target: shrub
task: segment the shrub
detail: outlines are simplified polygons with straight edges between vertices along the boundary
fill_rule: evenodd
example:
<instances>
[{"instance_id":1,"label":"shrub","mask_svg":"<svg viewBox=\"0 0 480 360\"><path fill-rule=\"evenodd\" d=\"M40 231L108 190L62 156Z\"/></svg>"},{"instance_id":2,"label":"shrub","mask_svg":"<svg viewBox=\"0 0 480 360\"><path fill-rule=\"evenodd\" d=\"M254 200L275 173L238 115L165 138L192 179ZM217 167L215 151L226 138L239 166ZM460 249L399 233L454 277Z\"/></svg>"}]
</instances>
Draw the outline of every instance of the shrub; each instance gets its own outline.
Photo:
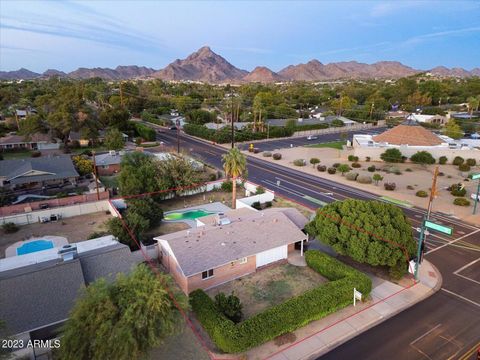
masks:
<instances>
[{"instance_id":1,"label":"shrub","mask_svg":"<svg viewBox=\"0 0 480 360\"><path fill-rule=\"evenodd\" d=\"M402 173L400 170L396 170L394 173L394 174L399 175L403 174Z\"/></svg>"},{"instance_id":2,"label":"shrub","mask_svg":"<svg viewBox=\"0 0 480 360\"><path fill-rule=\"evenodd\" d=\"M459 197L454 199L453 204L459 206L470 206L470 201L468 199L461 197Z\"/></svg>"},{"instance_id":3,"label":"shrub","mask_svg":"<svg viewBox=\"0 0 480 360\"><path fill-rule=\"evenodd\" d=\"M472 158L470 158L466 160L466 164L470 166L475 166L476 164L476 160Z\"/></svg>"},{"instance_id":4,"label":"shrub","mask_svg":"<svg viewBox=\"0 0 480 360\"><path fill-rule=\"evenodd\" d=\"M457 184L452 184L448 189L452 195L458 197L462 197L466 195L466 189L462 186L463 185L459 183Z\"/></svg>"},{"instance_id":5,"label":"shrub","mask_svg":"<svg viewBox=\"0 0 480 360\"><path fill-rule=\"evenodd\" d=\"M219 312L220 312L224 315L229 319L235 323L237 323L241 321L243 315L242 312L242 305L239 298L233 293L227 296L222 291L215 296L215 304Z\"/></svg>"},{"instance_id":6,"label":"shrub","mask_svg":"<svg viewBox=\"0 0 480 360\"><path fill-rule=\"evenodd\" d=\"M346 175L346 179L351 181L355 181L357 178L359 174L355 172L348 172Z\"/></svg>"},{"instance_id":7,"label":"shrub","mask_svg":"<svg viewBox=\"0 0 480 360\"><path fill-rule=\"evenodd\" d=\"M311 322L322 318L351 304L352 288L356 288L366 297L370 295L372 284L368 276L321 252L309 250L305 252L305 258L308 266L319 273L330 281L282 303L271 307L260 313L255 315L240 323L235 324L219 311L213 300L201 288L190 293L190 304L197 318L218 348L225 352L232 353L242 352L279 336L293 331Z\"/></svg>"},{"instance_id":8,"label":"shrub","mask_svg":"<svg viewBox=\"0 0 480 360\"><path fill-rule=\"evenodd\" d=\"M462 172L466 172L470 171L471 167L466 163L464 163L459 165L459 170Z\"/></svg>"},{"instance_id":9,"label":"shrub","mask_svg":"<svg viewBox=\"0 0 480 360\"><path fill-rule=\"evenodd\" d=\"M342 175L342 176L346 173L352 169L346 164L342 164L338 166L337 169Z\"/></svg>"},{"instance_id":10,"label":"shrub","mask_svg":"<svg viewBox=\"0 0 480 360\"><path fill-rule=\"evenodd\" d=\"M254 148L253 151L254 154L256 154L260 152L260 149L258 148Z\"/></svg>"},{"instance_id":11,"label":"shrub","mask_svg":"<svg viewBox=\"0 0 480 360\"><path fill-rule=\"evenodd\" d=\"M360 168L361 166L361 164L357 162L355 162L351 164L352 168Z\"/></svg>"},{"instance_id":12,"label":"shrub","mask_svg":"<svg viewBox=\"0 0 480 360\"><path fill-rule=\"evenodd\" d=\"M394 191L396 187L396 184L392 182L393 183L387 183L389 182L385 183L384 182L384 186L385 190L392 191Z\"/></svg>"},{"instance_id":13,"label":"shrub","mask_svg":"<svg viewBox=\"0 0 480 360\"><path fill-rule=\"evenodd\" d=\"M251 205L254 209L261 210L262 210L261 203L258 201L255 202L251 204L253 205Z\"/></svg>"},{"instance_id":14,"label":"shrub","mask_svg":"<svg viewBox=\"0 0 480 360\"><path fill-rule=\"evenodd\" d=\"M266 151L261 154L265 157L272 157L272 153L270 152L266 152Z\"/></svg>"},{"instance_id":15,"label":"shrub","mask_svg":"<svg viewBox=\"0 0 480 360\"><path fill-rule=\"evenodd\" d=\"M457 166L462 164L464 163L464 159L462 157L458 156L456 156L452 162L453 165L457 165Z\"/></svg>"},{"instance_id":16,"label":"shrub","mask_svg":"<svg viewBox=\"0 0 480 360\"><path fill-rule=\"evenodd\" d=\"M102 237L109 234L107 231L96 231L91 233L87 236L88 241L89 240L94 239L101 237Z\"/></svg>"},{"instance_id":17,"label":"shrub","mask_svg":"<svg viewBox=\"0 0 480 360\"><path fill-rule=\"evenodd\" d=\"M310 164L314 165L313 166L314 168L316 164L320 163L320 160L317 158L311 158L310 160Z\"/></svg>"},{"instance_id":18,"label":"shrub","mask_svg":"<svg viewBox=\"0 0 480 360\"><path fill-rule=\"evenodd\" d=\"M424 198L428 196L428 193L427 192L423 190L420 190L416 192L416 196L419 197Z\"/></svg>"},{"instance_id":19,"label":"shrub","mask_svg":"<svg viewBox=\"0 0 480 360\"><path fill-rule=\"evenodd\" d=\"M364 184L371 184L372 182L373 181L371 176L367 175L359 175L356 180L358 182Z\"/></svg>"},{"instance_id":20,"label":"shrub","mask_svg":"<svg viewBox=\"0 0 480 360\"><path fill-rule=\"evenodd\" d=\"M274 160L280 160L282 157L283 156L279 153L274 153L272 156Z\"/></svg>"},{"instance_id":21,"label":"shrub","mask_svg":"<svg viewBox=\"0 0 480 360\"><path fill-rule=\"evenodd\" d=\"M439 164L443 165L447 163L448 159L446 156L440 156L438 162L439 160Z\"/></svg>"},{"instance_id":22,"label":"shrub","mask_svg":"<svg viewBox=\"0 0 480 360\"><path fill-rule=\"evenodd\" d=\"M337 169L334 167L329 167L327 170L328 173L331 174L335 174Z\"/></svg>"},{"instance_id":23,"label":"shrub","mask_svg":"<svg viewBox=\"0 0 480 360\"><path fill-rule=\"evenodd\" d=\"M373 175L373 181L374 181L377 186L378 184L378 182L383 180L383 176L377 173Z\"/></svg>"},{"instance_id":24,"label":"shrub","mask_svg":"<svg viewBox=\"0 0 480 360\"><path fill-rule=\"evenodd\" d=\"M265 188L261 186L257 186L259 187L256 187L256 193L257 195L262 194L266 193L265 192Z\"/></svg>"},{"instance_id":25,"label":"shrub","mask_svg":"<svg viewBox=\"0 0 480 360\"><path fill-rule=\"evenodd\" d=\"M408 172L412 172L414 171L410 168L406 168L405 171Z\"/></svg>"},{"instance_id":26,"label":"shrub","mask_svg":"<svg viewBox=\"0 0 480 360\"><path fill-rule=\"evenodd\" d=\"M266 208L272 207L273 205L272 201L266 201L268 202L264 202L266 203L264 204Z\"/></svg>"},{"instance_id":27,"label":"shrub","mask_svg":"<svg viewBox=\"0 0 480 360\"><path fill-rule=\"evenodd\" d=\"M396 265L389 268L389 276L394 280L400 280L408 271L408 265L404 262L406 261L399 260L396 264Z\"/></svg>"},{"instance_id":28,"label":"shrub","mask_svg":"<svg viewBox=\"0 0 480 360\"><path fill-rule=\"evenodd\" d=\"M337 168L342 164L338 163L334 163L332 166L332 167Z\"/></svg>"},{"instance_id":29,"label":"shrub","mask_svg":"<svg viewBox=\"0 0 480 360\"><path fill-rule=\"evenodd\" d=\"M9 234L10 233L14 233L18 231L19 229L17 225L15 223L11 222L8 222L2 225L2 229L3 229L5 233Z\"/></svg>"},{"instance_id":30,"label":"shrub","mask_svg":"<svg viewBox=\"0 0 480 360\"><path fill-rule=\"evenodd\" d=\"M327 168L325 165L317 165L317 170L320 172L325 172Z\"/></svg>"},{"instance_id":31,"label":"shrub","mask_svg":"<svg viewBox=\"0 0 480 360\"><path fill-rule=\"evenodd\" d=\"M371 165L373 166L370 166L366 169L370 172L375 172L376 170L376 169L375 165Z\"/></svg>"},{"instance_id":32,"label":"shrub","mask_svg":"<svg viewBox=\"0 0 480 360\"><path fill-rule=\"evenodd\" d=\"M224 181L221 186L221 190L225 191L226 192L231 192L233 188L233 185L231 180L227 180L229 181Z\"/></svg>"},{"instance_id":33,"label":"shrub","mask_svg":"<svg viewBox=\"0 0 480 360\"><path fill-rule=\"evenodd\" d=\"M414 190L414 186L410 185L407 185L406 189L407 188L409 190Z\"/></svg>"},{"instance_id":34,"label":"shrub","mask_svg":"<svg viewBox=\"0 0 480 360\"><path fill-rule=\"evenodd\" d=\"M438 176L444 176L446 175L442 172L440 172L439 171Z\"/></svg>"},{"instance_id":35,"label":"shrub","mask_svg":"<svg viewBox=\"0 0 480 360\"><path fill-rule=\"evenodd\" d=\"M306 165L306 161L303 159L297 159L293 161L293 164L296 166L304 166Z\"/></svg>"},{"instance_id":36,"label":"shrub","mask_svg":"<svg viewBox=\"0 0 480 360\"><path fill-rule=\"evenodd\" d=\"M367 156L365 160L366 162L370 162L371 161L371 157Z\"/></svg>"},{"instance_id":37,"label":"shrub","mask_svg":"<svg viewBox=\"0 0 480 360\"><path fill-rule=\"evenodd\" d=\"M358 156L350 155L348 157L348 161L354 162L358 162L359 161L359 157Z\"/></svg>"},{"instance_id":38,"label":"shrub","mask_svg":"<svg viewBox=\"0 0 480 360\"><path fill-rule=\"evenodd\" d=\"M420 151L411 156L411 161L415 163L425 165L430 164L434 164L435 162L435 160L431 154L432 153L430 153L426 151Z\"/></svg>"},{"instance_id":39,"label":"shrub","mask_svg":"<svg viewBox=\"0 0 480 360\"><path fill-rule=\"evenodd\" d=\"M217 180L217 175L215 173L211 173L210 175L209 173L209 181L213 181Z\"/></svg>"},{"instance_id":40,"label":"shrub","mask_svg":"<svg viewBox=\"0 0 480 360\"><path fill-rule=\"evenodd\" d=\"M32 151L31 153L31 157L34 158L36 158L41 156L41 152L39 151Z\"/></svg>"},{"instance_id":41,"label":"shrub","mask_svg":"<svg viewBox=\"0 0 480 360\"><path fill-rule=\"evenodd\" d=\"M399 149L394 148L390 148L392 149L387 149L385 152L380 155L380 157L383 161L391 163L400 163L404 161L404 160L403 156Z\"/></svg>"}]
</instances>

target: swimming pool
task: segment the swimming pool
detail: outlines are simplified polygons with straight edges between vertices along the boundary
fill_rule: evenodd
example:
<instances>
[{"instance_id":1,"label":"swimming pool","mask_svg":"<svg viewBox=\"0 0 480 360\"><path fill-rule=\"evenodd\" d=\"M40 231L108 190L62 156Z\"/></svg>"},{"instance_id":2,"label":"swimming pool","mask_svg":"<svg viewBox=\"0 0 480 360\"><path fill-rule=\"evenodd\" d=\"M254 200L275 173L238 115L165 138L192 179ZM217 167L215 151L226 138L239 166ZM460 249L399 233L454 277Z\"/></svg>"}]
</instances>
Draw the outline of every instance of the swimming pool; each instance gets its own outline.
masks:
<instances>
[{"instance_id":1,"label":"swimming pool","mask_svg":"<svg viewBox=\"0 0 480 360\"><path fill-rule=\"evenodd\" d=\"M17 255L22 255L31 253L45 250L54 248L53 243L51 240L38 239L40 240L36 240L29 242L25 243L21 246L16 249L17 253Z\"/></svg>"},{"instance_id":2,"label":"swimming pool","mask_svg":"<svg viewBox=\"0 0 480 360\"><path fill-rule=\"evenodd\" d=\"M198 209L194 210L190 210L183 212L173 212L165 214L165 220L170 221L190 220L194 220L201 217L207 216L212 214L216 214L216 212L208 211L201 209Z\"/></svg>"}]
</instances>

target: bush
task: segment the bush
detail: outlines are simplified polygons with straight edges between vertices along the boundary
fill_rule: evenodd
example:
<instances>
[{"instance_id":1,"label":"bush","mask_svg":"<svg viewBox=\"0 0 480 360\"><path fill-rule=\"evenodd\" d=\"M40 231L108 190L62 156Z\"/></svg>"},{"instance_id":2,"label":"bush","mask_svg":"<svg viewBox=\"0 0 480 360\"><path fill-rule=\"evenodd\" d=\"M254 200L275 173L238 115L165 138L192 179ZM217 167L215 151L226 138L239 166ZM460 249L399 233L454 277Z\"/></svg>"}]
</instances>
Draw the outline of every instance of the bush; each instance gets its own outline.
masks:
<instances>
[{"instance_id":1,"label":"bush","mask_svg":"<svg viewBox=\"0 0 480 360\"><path fill-rule=\"evenodd\" d=\"M274 153L272 157L273 157L274 160L280 160L282 157L283 156L279 153Z\"/></svg>"},{"instance_id":2,"label":"bush","mask_svg":"<svg viewBox=\"0 0 480 360\"><path fill-rule=\"evenodd\" d=\"M346 175L346 179L351 181L355 181L357 178L359 174L355 172L348 172Z\"/></svg>"},{"instance_id":3,"label":"bush","mask_svg":"<svg viewBox=\"0 0 480 360\"><path fill-rule=\"evenodd\" d=\"M376 169L375 165L371 165L373 166L370 166L366 169L370 172L375 172L376 170Z\"/></svg>"},{"instance_id":4,"label":"bush","mask_svg":"<svg viewBox=\"0 0 480 360\"><path fill-rule=\"evenodd\" d=\"M304 166L306 165L306 161L303 159L297 159L293 161L293 164L296 166Z\"/></svg>"},{"instance_id":5,"label":"bush","mask_svg":"<svg viewBox=\"0 0 480 360\"><path fill-rule=\"evenodd\" d=\"M452 184L448 189L453 196L459 197L463 197L465 196L467 191L466 190L463 186L462 188L462 184L458 183L459 184Z\"/></svg>"},{"instance_id":6,"label":"bush","mask_svg":"<svg viewBox=\"0 0 480 360\"><path fill-rule=\"evenodd\" d=\"M399 163L404 162L404 158L402 154L399 149L394 148L390 148L392 149L387 149L385 152L380 155L380 157L383 161L391 163Z\"/></svg>"},{"instance_id":7,"label":"bush","mask_svg":"<svg viewBox=\"0 0 480 360\"><path fill-rule=\"evenodd\" d=\"M257 186L259 187L256 187L256 195L263 194L265 193L265 188L261 186Z\"/></svg>"},{"instance_id":8,"label":"bush","mask_svg":"<svg viewBox=\"0 0 480 360\"><path fill-rule=\"evenodd\" d=\"M268 202L264 202L266 203L264 204L266 208L272 207L273 205L272 201L266 201Z\"/></svg>"},{"instance_id":9,"label":"bush","mask_svg":"<svg viewBox=\"0 0 480 360\"><path fill-rule=\"evenodd\" d=\"M405 171L408 172L412 172L414 171L410 168L406 168Z\"/></svg>"},{"instance_id":10,"label":"bush","mask_svg":"<svg viewBox=\"0 0 480 360\"><path fill-rule=\"evenodd\" d=\"M134 124L136 133L141 137L147 141L154 141L156 138L156 133L154 129L141 123L136 123Z\"/></svg>"},{"instance_id":11,"label":"bush","mask_svg":"<svg viewBox=\"0 0 480 360\"><path fill-rule=\"evenodd\" d=\"M470 164L469 166L467 163L464 163L459 165L459 170L462 172L467 172L471 170Z\"/></svg>"},{"instance_id":12,"label":"bush","mask_svg":"<svg viewBox=\"0 0 480 360\"><path fill-rule=\"evenodd\" d=\"M32 150L31 155L32 158L36 158L41 156L41 152L36 150L37 151L33 151Z\"/></svg>"},{"instance_id":13,"label":"bush","mask_svg":"<svg viewBox=\"0 0 480 360\"><path fill-rule=\"evenodd\" d=\"M385 190L392 191L394 191L396 187L396 184L392 182L393 183L387 183L389 182L385 183L384 182L384 186Z\"/></svg>"},{"instance_id":14,"label":"bush","mask_svg":"<svg viewBox=\"0 0 480 360\"><path fill-rule=\"evenodd\" d=\"M407 185L406 189L407 188L409 190L414 190L414 186L410 185Z\"/></svg>"},{"instance_id":15,"label":"bush","mask_svg":"<svg viewBox=\"0 0 480 360\"><path fill-rule=\"evenodd\" d=\"M325 165L317 165L317 170L320 172L325 172L327 168Z\"/></svg>"},{"instance_id":16,"label":"bush","mask_svg":"<svg viewBox=\"0 0 480 360\"><path fill-rule=\"evenodd\" d=\"M466 164L470 166L475 166L476 164L476 160L472 158L470 158L466 160Z\"/></svg>"},{"instance_id":17,"label":"bush","mask_svg":"<svg viewBox=\"0 0 480 360\"><path fill-rule=\"evenodd\" d=\"M225 352L232 353L238 353L254 347L304 326L312 321L320 319L351 304L352 290L355 286L367 298L371 291L372 284L368 276L321 252L309 250L305 252L305 258L308 266L319 273L330 281L282 303L271 307L260 313L255 315L240 323L236 324L219 311L213 300L201 289L193 291L190 295L190 304L197 318L218 348Z\"/></svg>"},{"instance_id":18,"label":"bush","mask_svg":"<svg viewBox=\"0 0 480 360\"><path fill-rule=\"evenodd\" d=\"M358 183L365 184L371 184L373 181L371 176L367 175L359 175L356 180Z\"/></svg>"},{"instance_id":19,"label":"bush","mask_svg":"<svg viewBox=\"0 0 480 360\"><path fill-rule=\"evenodd\" d=\"M88 240L99 238L105 236L109 234L107 231L97 231L90 233L87 237Z\"/></svg>"},{"instance_id":20,"label":"bush","mask_svg":"<svg viewBox=\"0 0 480 360\"><path fill-rule=\"evenodd\" d=\"M434 164L435 162L435 160L431 154L432 153L430 153L426 151L420 151L411 156L411 161L415 163L425 165L430 164Z\"/></svg>"},{"instance_id":21,"label":"bush","mask_svg":"<svg viewBox=\"0 0 480 360\"><path fill-rule=\"evenodd\" d=\"M367 156L365 160L366 162L370 162L371 161L371 157Z\"/></svg>"},{"instance_id":22,"label":"bush","mask_svg":"<svg viewBox=\"0 0 480 360\"><path fill-rule=\"evenodd\" d=\"M359 161L359 157L358 156L350 155L348 157L348 161L354 162L358 162Z\"/></svg>"},{"instance_id":23,"label":"bush","mask_svg":"<svg viewBox=\"0 0 480 360\"><path fill-rule=\"evenodd\" d=\"M389 276L394 280L400 280L408 271L408 266L405 261L399 260L396 264L396 265L389 268Z\"/></svg>"},{"instance_id":24,"label":"bush","mask_svg":"<svg viewBox=\"0 0 480 360\"><path fill-rule=\"evenodd\" d=\"M429 195L428 194L427 192L423 190L420 190L416 192L416 196L418 197L425 198Z\"/></svg>"},{"instance_id":25,"label":"bush","mask_svg":"<svg viewBox=\"0 0 480 360\"><path fill-rule=\"evenodd\" d=\"M266 152L266 151L262 153L263 157L272 157L272 153L270 152Z\"/></svg>"},{"instance_id":26,"label":"bush","mask_svg":"<svg viewBox=\"0 0 480 360\"><path fill-rule=\"evenodd\" d=\"M459 197L454 199L453 204L459 206L470 206L470 201L468 199L461 197Z\"/></svg>"},{"instance_id":27,"label":"bush","mask_svg":"<svg viewBox=\"0 0 480 360\"><path fill-rule=\"evenodd\" d=\"M219 312L221 312L226 317L235 323L237 323L241 321L243 315L242 312L242 305L239 298L233 294L227 296L222 291L215 296L215 304Z\"/></svg>"},{"instance_id":28,"label":"bush","mask_svg":"<svg viewBox=\"0 0 480 360\"><path fill-rule=\"evenodd\" d=\"M447 163L448 159L446 156L440 156L438 162L439 160L439 164L443 165Z\"/></svg>"},{"instance_id":29,"label":"bush","mask_svg":"<svg viewBox=\"0 0 480 360\"><path fill-rule=\"evenodd\" d=\"M453 165L457 165L457 166L462 164L464 163L464 159L462 157L458 156L456 156L452 162Z\"/></svg>"},{"instance_id":30,"label":"bush","mask_svg":"<svg viewBox=\"0 0 480 360\"><path fill-rule=\"evenodd\" d=\"M255 209L260 210L262 210L261 203L258 201L254 202L250 205Z\"/></svg>"},{"instance_id":31,"label":"bush","mask_svg":"<svg viewBox=\"0 0 480 360\"><path fill-rule=\"evenodd\" d=\"M337 169L334 167L329 167L327 170L328 173L331 174L335 174Z\"/></svg>"},{"instance_id":32,"label":"bush","mask_svg":"<svg viewBox=\"0 0 480 360\"><path fill-rule=\"evenodd\" d=\"M214 173L210 174L209 175L209 181L213 181L217 180L217 175Z\"/></svg>"},{"instance_id":33,"label":"bush","mask_svg":"<svg viewBox=\"0 0 480 360\"><path fill-rule=\"evenodd\" d=\"M260 149L258 148L254 148L253 151L254 154L256 154L260 152Z\"/></svg>"},{"instance_id":34,"label":"bush","mask_svg":"<svg viewBox=\"0 0 480 360\"><path fill-rule=\"evenodd\" d=\"M355 162L351 164L352 168L360 168L361 166L361 164L357 162Z\"/></svg>"},{"instance_id":35,"label":"bush","mask_svg":"<svg viewBox=\"0 0 480 360\"><path fill-rule=\"evenodd\" d=\"M320 163L320 159L316 158L311 158L310 160L310 164L314 165L313 166L314 168L316 164Z\"/></svg>"},{"instance_id":36,"label":"bush","mask_svg":"<svg viewBox=\"0 0 480 360\"><path fill-rule=\"evenodd\" d=\"M9 222L2 225L2 229L3 229L5 233L9 234L10 233L14 233L18 231L19 230L18 226L14 223L13 222Z\"/></svg>"},{"instance_id":37,"label":"bush","mask_svg":"<svg viewBox=\"0 0 480 360\"><path fill-rule=\"evenodd\" d=\"M334 163L332 166L332 167L337 168L342 164L338 163Z\"/></svg>"},{"instance_id":38,"label":"bush","mask_svg":"<svg viewBox=\"0 0 480 360\"><path fill-rule=\"evenodd\" d=\"M221 186L221 190L222 190L226 192L231 192L233 188L233 186L232 181L228 180L229 181L224 181Z\"/></svg>"}]
</instances>

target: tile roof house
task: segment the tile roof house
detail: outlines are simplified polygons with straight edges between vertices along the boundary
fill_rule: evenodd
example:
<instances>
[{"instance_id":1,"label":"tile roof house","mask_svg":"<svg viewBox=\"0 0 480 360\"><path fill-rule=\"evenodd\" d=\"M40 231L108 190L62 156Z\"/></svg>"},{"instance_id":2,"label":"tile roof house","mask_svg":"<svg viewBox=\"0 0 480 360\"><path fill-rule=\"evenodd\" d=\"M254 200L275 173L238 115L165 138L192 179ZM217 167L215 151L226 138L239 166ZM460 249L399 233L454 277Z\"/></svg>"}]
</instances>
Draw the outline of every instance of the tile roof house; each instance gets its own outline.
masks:
<instances>
[{"instance_id":1,"label":"tile roof house","mask_svg":"<svg viewBox=\"0 0 480 360\"><path fill-rule=\"evenodd\" d=\"M60 156L51 156L32 158L9 160L0 161L0 187L7 187L14 188L20 186L27 186L31 188L36 188L56 184L70 183L74 184L79 176L69 155L62 155Z\"/></svg>"},{"instance_id":2,"label":"tile roof house","mask_svg":"<svg viewBox=\"0 0 480 360\"><path fill-rule=\"evenodd\" d=\"M35 150L52 150L59 149L61 144L60 140L53 141L49 134L37 133L32 135L27 136L12 134L0 138L0 150L26 149Z\"/></svg>"},{"instance_id":3,"label":"tile roof house","mask_svg":"<svg viewBox=\"0 0 480 360\"><path fill-rule=\"evenodd\" d=\"M105 278L109 281L113 280L118 273L128 273L138 261L134 259L128 246L119 243L110 236L73 244L69 249L72 253L72 257L60 256L60 248L56 248L29 254L0 259L0 319L5 321L7 333L18 338L37 338L36 333L41 332L43 336L50 336L56 333L61 325L66 321L73 306L82 289L97 279Z\"/></svg>"},{"instance_id":4,"label":"tile roof house","mask_svg":"<svg viewBox=\"0 0 480 360\"><path fill-rule=\"evenodd\" d=\"M440 124L442 125L446 123L447 121L447 117L442 115L435 115L415 114L411 114L406 117L407 120L417 121L415 122L422 123Z\"/></svg>"},{"instance_id":5,"label":"tile roof house","mask_svg":"<svg viewBox=\"0 0 480 360\"><path fill-rule=\"evenodd\" d=\"M373 137L373 140L378 143L385 143L397 145L422 146L434 146L442 144L444 141L430 131L420 126L405 125L401 124L378 135Z\"/></svg>"},{"instance_id":6,"label":"tile roof house","mask_svg":"<svg viewBox=\"0 0 480 360\"><path fill-rule=\"evenodd\" d=\"M281 261L285 261L294 251L294 243L300 243L303 252L303 242L308 240L308 236L302 230L308 220L295 209L270 209L259 212L242 208L216 216L205 218L200 219L205 225L192 229L159 236L155 238L159 245L159 250L161 261L175 279L182 290L187 294L198 288L207 289L254 272L259 268Z\"/></svg>"}]
</instances>

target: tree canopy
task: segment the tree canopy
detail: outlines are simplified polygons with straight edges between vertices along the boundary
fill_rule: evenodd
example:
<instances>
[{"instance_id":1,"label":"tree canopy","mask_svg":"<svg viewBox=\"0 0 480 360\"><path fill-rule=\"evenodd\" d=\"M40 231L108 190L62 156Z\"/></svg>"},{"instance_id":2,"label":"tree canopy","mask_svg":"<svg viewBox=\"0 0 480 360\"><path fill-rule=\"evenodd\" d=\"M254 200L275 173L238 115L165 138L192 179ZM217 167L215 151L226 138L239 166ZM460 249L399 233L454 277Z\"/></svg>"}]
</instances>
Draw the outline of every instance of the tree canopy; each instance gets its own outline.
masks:
<instances>
[{"instance_id":1,"label":"tree canopy","mask_svg":"<svg viewBox=\"0 0 480 360\"><path fill-rule=\"evenodd\" d=\"M380 155L380 157L383 161L391 163L399 163L403 162L403 156L399 149L393 148L389 148L391 149L388 149Z\"/></svg>"},{"instance_id":2,"label":"tree canopy","mask_svg":"<svg viewBox=\"0 0 480 360\"><path fill-rule=\"evenodd\" d=\"M411 156L410 160L415 163L425 165L429 164L433 164L435 163L435 159L429 152L425 151L420 151Z\"/></svg>"}]
</instances>

